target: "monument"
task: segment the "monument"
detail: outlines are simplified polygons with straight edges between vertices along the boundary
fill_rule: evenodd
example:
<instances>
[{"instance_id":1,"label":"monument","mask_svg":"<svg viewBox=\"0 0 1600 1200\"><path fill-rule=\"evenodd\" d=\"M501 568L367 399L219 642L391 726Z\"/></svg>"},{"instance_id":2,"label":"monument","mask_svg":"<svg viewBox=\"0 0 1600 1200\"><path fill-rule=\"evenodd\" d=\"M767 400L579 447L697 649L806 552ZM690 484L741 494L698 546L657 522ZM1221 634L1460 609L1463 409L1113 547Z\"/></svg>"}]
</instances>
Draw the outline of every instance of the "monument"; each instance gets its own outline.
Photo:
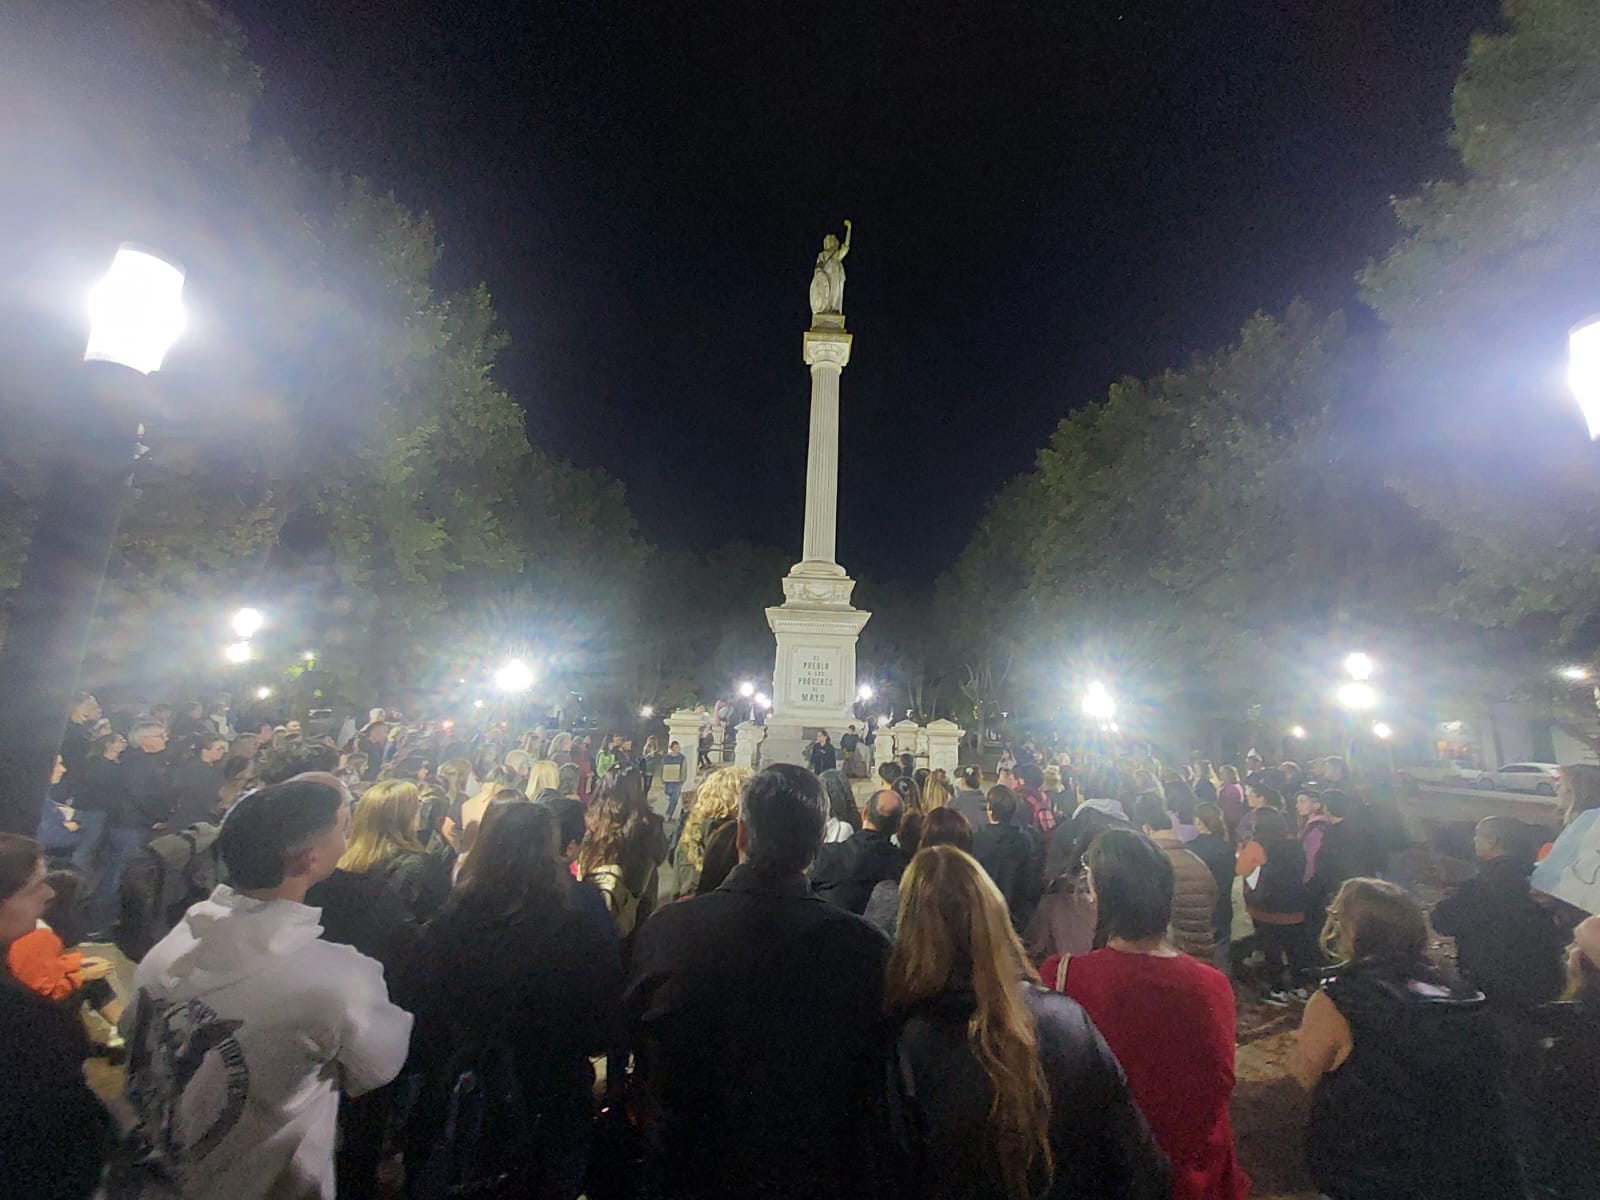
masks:
<instances>
[{"instance_id":1,"label":"monument","mask_svg":"<svg viewBox=\"0 0 1600 1200\"><path fill-rule=\"evenodd\" d=\"M776 641L773 704L761 753L763 762L801 762L804 748L818 730L827 730L836 744L849 724L859 723L852 712L856 696L856 641L871 614L850 605L854 582L836 560L840 377L850 357L852 335L846 331L842 307L845 281L844 261L851 247L851 223L846 220L844 240L828 234L817 257L809 290L812 323L803 336L803 357L811 376L811 400L802 558L782 581L785 603L765 610Z\"/></svg>"}]
</instances>

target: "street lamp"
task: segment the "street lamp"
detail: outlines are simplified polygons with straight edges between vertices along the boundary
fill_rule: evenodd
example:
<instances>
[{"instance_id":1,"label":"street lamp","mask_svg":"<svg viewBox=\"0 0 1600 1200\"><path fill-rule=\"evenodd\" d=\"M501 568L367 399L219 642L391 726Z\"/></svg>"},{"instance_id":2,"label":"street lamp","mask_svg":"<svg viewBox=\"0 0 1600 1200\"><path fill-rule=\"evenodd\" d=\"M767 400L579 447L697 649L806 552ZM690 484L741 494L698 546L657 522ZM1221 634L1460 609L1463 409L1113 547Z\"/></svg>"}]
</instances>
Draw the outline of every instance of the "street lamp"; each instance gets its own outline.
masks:
<instances>
[{"instance_id":1,"label":"street lamp","mask_svg":"<svg viewBox=\"0 0 1600 1200\"><path fill-rule=\"evenodd\" d=\"M1116 711L1116 704L1103 682L1094 681L1089 684L1082 703L1082 712L1093 720L1103 723L1109 723Z\"/></svg>"},{"instance_id":2,"label":"street lamp","mask_svg":"<svg viewBox=\"0 0 1600 1200\"><path fill-rule=\"evenodd\" d=\"M738 693L742 698L749 699L754 696L756 691L755 686L752 682L744 681L739 686Z\"/></svg>"},{"instance_id":3,"label":"street lamp","mask_svg":"<svg viewBox=\"0 0 1600 1200\"><path fill-rule=\"evenodd\" d=\"M316 651L312 650L307 650L302 653L302 660L309 664L314 663L317 657Z\"/></svg>"},{"instance_id":4,"label":"street lamp","mask_svg":"<svg viewBox=\"0 0 1600 1200\"><path fill-rule=\"evenodd\" d=\"M1392 737L1393 731L1392 727L1388 724L1379 720L1372 725L1372 732L1374 736L1381 740L1387 740Z\"/></svg>"},{"instance_id":5,"label":"street lamp","mask_svg":"<svg viewBox=\"0 0 1600 1200\"><path fill-rule=\"evenodd\" d=\"M1296 724L1290 727L1288 732L1289 736L1297 740L1303 740L1308 736L1307 731L1303 725Z\"/></svg>"},{"instance_id":6,"label":"street lamp","mask_svg":"<svg viewBox=\"0 0 1600 1200\"><path fill-rule=\"evenodd\" d=\"M244 607L237 611L231 619L231 625L236 635L243 640L249 640L261 629L264 623L263 613L252 607Z\"/></svg>"},{"instance_id":7,"label":"street lamp","mask_svg":"<svg viewBox=\"0 0 1600 1200\"><path fill-rule=\"evenodd\" d=\"M107 272L89 293L90 329L84 360L112 362L147 375L159 369L166 355L185 327L182 301L184 272L177 266L127 243L118 249Z\"/></svg>"},{"instance_id":8,"label":"street lamp","mask_svg":"<svg viewBox=\"0 0 1600 1200\"><path fill-rule=\"evenodd\" d=\"M533 686L535 676L532 669L521 659L512 659L497 670L494 677L497 688L504 692L513 693L525 692Z\"/></svg>"},{"instance_id":9,"label":"street lamp","mask_svg":"<svg viewBox=\"0 0 1600 1200\"><path fill-rule=\"evenodd\" d=\"M12 592L10 629L0 650L0 830L33 836L82 665L90 624L130 485L140 428L138 411L145 376L158 369L183 327L182 269L132 245L122 245L88 298L89 329L80 373L64 377L52 396L38 398L70 415L71 427L49 446L47 483L34 510L34 528L43 534L32 539L17 588Z\"/></svg>"},{"instance_id":10,"label":"street lamp","mask_svg":"<svg viewBox=\"0 0 1600 1200\"><path fill-rule=\"evenodd\" d=\"M1570 665L1561 668L1559 674L1565 681L1576 683L1583 682L1589 679L1590 671L1585 667L1578 665Z\"/></svg>"},{"instance_id":11,"label":"street lamp","mask_svg":"<svg viewBox=\"0 0 1600 1200\"><path fill-rule=\"evenodd\" d=\"M653 719L654 711L653 706L645 705L640 710L640 717L645 720Z\"/></svg>"},{"instance_id":12,"label":"street lamp","mask_svg":"<svg viewBox=\"0 0 1600 1200\"><path fill-rule=\"evenodd\" d=\"M770 708L772 703L769 697L762 693L756 693L754 697L754 702L757 707L764 710Z\"/></svg>"},{"instance_id":13,"label":"street lamp","mask_svg":"<svg viewBox=\"0 0 1600 1200\"><path fill-rule=\"evenodd\" d=\"M1343 707L1352 711L1366 711L1377 705L1377 694L1374 688L1368 683L1353 680L1340 686L1336 693L1336 698Z\"/></svg>"},{"instance_id":14,"label":"street lamp","mask_svg":"<svg viewBox=\"0 0 1600 1200\"><path fill-rule=\"evenodd\" d=\"M1347 655L1344 661L1344 669L1352 681L1365 682L1371 678L1374 668L1374 663L1370 656L1363 652L1358 651Z\"/></svg>"},{"instance_id":15,"label":"street lamp","mask_svg":"<svg viewBox=\"0 0 1600 1200\"><path fill-rule=\"evenodd\" d=\"M858 702L865 703L870 702L874 697L875 691L871 684L863 684L858 688L857 697Z\"/></svg>"},{"instance_id":16,"label":"street lamp","mask_svg":"<svg viewBox=\"0 0 1600 1200\"><path fill-rule=\"evenodd\" d=\"M255 695L258 700L265 700L271 697L273 691L271 687L267 686L262 686L257 689Z\"/></svg>"},{"instance_id":17,"label":"street lamp","mask_svg":"<svg viewBox=\"0 0 1600 1200\"><path fill-rule=\"evenodd\" d=\"M223 652L225 659L232 664L241 665L252 660L253 654L250 644L245 640L228 645Z\"/></svg>"},{"instance_id":18,"label":"street lamp","mask_svg":"<svg viewBox=\"0 0 1600 1200\"><path fill-rule=\"evenodd\" d=\"M1600 439L1600 315L1589 317L1575 325L1569 333L1569 353L1568 382L1583 414L1592 440Z\"/></svg>"}]
</instances>

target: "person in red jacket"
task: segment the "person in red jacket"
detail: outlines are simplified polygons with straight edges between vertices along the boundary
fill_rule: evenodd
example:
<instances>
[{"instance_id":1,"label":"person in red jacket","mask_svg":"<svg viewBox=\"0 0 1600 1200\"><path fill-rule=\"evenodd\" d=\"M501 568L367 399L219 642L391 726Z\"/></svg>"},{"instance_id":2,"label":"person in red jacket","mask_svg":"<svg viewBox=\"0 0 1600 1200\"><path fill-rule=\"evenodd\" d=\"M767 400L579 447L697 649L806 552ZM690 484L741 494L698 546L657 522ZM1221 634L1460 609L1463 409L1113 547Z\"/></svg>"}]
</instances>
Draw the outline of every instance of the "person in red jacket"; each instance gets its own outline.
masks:
<instances>
[{"instance_id":1,"label":"person in red jacket","mask_svg":"<svg viewBox=\"0 0 1600 1200\"><path fill-rule=\"evenodd\" d=\"M112 1026L112 1044L120 1045L121 1039L115 1036L115 1026L122 1009L108 980L114 966L106 959L86 956L72 947L82 939L76 918L72 915L80 894L82 877L74 868L49 871L44 880L54 893L35 929L12 942L6 953L6 967L19 982L48 999L75 1005L77 1000L86 1000Z\"/></svg>"},{"instance_id":2,"label":"person in red jacket","mask_svg":"<svg viewBox=\"0 0 1600 1200\"><path fill-rule=\"evenodd\" d=\"M1047 958L1040 972L1045 983L1079 1001L1123 1066L1131 1090L1158 1144L1171 1160L1173 1200L1245 1200L1251 1183L1236 1157L1228 1107L1234 1083L1235 1011L1232 987L1219 970L1177 950L1168 939L1174 888L1173 870L1164 852L1143 835L1127 829L1108 829L1096 839L1087 854L1088 876L1107 938L1104 948L1082 955Z\"/></svg>"}]
</instances>

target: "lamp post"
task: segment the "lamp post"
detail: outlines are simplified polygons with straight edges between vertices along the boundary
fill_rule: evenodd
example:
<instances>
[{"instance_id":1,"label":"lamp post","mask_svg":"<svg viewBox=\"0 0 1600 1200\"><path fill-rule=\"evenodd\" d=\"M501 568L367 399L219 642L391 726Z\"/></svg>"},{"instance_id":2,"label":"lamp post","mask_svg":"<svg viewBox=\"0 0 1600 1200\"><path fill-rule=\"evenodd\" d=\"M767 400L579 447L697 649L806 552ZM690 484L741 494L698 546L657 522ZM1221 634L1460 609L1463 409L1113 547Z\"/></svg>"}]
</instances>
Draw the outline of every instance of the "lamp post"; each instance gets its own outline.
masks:
<instances>
[{"instance_id":1,"label":"lamp post","mask_svg":"<svg viewBox=\"0 0 1600 1200\"><path fill-rule=\"evenodd\" d=\"M137 409L145 376L158 369L183 328L182 269L134 246L123 245L89 298L90 329L83 367L67 388L74 411L72 431L55 441L47 487L38 504L34 530L0 655L0 830L32 836L36 832L72 694L77 686L88 634L120 518L128 496L140 425Z\"/></svg>"}]
</instances>

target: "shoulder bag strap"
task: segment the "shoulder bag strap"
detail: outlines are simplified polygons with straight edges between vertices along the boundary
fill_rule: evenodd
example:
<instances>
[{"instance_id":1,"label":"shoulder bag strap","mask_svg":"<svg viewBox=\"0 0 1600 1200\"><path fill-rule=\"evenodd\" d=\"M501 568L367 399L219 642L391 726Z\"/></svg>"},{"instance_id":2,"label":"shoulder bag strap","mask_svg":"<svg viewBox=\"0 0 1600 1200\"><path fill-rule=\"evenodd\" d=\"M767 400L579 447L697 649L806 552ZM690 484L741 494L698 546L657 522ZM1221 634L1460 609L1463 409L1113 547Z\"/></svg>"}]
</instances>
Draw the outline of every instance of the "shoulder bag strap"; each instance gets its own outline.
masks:
<instances>
[{"instance_id":1,"label":"shoulder bag strap","mask_svg":"<svg viewBox=\"0 0 1600 1200\"><path fill-rule=\"evenodd\" d=\"M1065 993L1065 986L1071 954L1064 951L1060 957L1055 975L1055 990L1059 993Z\"/></svg>"}]
</instances>

